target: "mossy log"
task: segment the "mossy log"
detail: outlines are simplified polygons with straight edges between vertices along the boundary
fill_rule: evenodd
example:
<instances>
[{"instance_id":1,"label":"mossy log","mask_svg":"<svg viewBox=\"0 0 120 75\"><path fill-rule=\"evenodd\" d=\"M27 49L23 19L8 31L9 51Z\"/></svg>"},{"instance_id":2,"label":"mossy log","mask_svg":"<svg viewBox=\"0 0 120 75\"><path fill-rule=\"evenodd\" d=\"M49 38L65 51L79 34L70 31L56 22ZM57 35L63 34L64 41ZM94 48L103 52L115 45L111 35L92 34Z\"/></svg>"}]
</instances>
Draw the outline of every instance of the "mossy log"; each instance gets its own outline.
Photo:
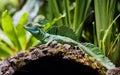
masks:
<instances>
[{"instance_id":1,"label":"mossy log","mask_svg":"<svg viewBox=\"0 0 120 75\"><path fill-rule=\"evenodd\" d=\"M49 44L50 45L45 45L45 44L31 48L28 50L22 51L13 56L7 58L0 63L0 75L39 75L43 74L45 75L49 74L52 75L56 75L60 74L62 75L66 74L75 75L79 74L80 75L106 75L106 73L107 69L99 62L95 61L92 57L89 56L83 51L77 47L72 46L67 44L61 45L63 44L58 43L55 41L54 41Z\"/></svg>"}]
</instances>

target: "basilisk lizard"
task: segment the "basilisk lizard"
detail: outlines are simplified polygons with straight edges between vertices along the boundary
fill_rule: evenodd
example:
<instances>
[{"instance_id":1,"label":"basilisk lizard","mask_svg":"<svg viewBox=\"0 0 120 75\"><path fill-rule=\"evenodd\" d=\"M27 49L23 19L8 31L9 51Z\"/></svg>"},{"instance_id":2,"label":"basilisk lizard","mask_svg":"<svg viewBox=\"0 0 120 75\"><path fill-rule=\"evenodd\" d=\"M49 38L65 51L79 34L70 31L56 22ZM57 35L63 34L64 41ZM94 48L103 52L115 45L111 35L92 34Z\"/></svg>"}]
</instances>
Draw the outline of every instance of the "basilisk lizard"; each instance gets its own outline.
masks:
<instances>
[{"instance_id":1,"label":"basilisk lizard","mask_svg":"<svg viewBox=\"0 0 120 75\"><path fill-rule=\"evenodd\" d=\"M43 43L47 43L48 44L52 41L57 41L58 43L65 44L69 44L75 46L77 46L87 53L89 55L93 57L98 61L102 63L107 69L110 69L115 67L110 61L109 63L109 59L103 55L102 54L102 53L98 51L99 53L100 54L95 54L94 51L96 50L93 50L93 51L89 49L89 48L78 42L68 37L57 35L50 34L45 32L45 31L42 30L43 26L42 26L38 23L31 23L29 24L24 26L24 28L28 31L35 37Z\"/></svg>"}]
</instances>

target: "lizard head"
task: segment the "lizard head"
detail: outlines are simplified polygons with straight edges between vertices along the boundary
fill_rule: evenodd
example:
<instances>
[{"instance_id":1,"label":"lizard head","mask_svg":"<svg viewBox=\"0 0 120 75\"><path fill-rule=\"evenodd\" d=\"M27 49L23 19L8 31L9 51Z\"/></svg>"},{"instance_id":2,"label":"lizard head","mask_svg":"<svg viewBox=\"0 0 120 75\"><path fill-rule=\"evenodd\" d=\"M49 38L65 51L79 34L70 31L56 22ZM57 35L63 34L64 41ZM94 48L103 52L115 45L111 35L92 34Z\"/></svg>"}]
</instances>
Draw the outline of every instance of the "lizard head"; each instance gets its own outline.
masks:
<instances>
[{"instance_id":1,"label":"lizard head","mask_svg":"<svg viewBox=\"0 0 120 75\"><path fill-rule=\"evenodd\" d=\"M35 38L42 41L43 37L44 39L45 33L42 29L44 27L38 23L31 23L26 25L25 24L24 29L25 29L31 33L34 37L37 37Z\"/></svg>"},{"instance_id":2,"label":"lizard head","mask_svg":"<svg viewBox=\"0 0 120 75\"><path fill-rule=\"evenodd\" d=\"M30 23L26 25L25 24L24 29L25 29L34 35L34 34L38 34L40 29L43 27L41 26L37 23L32 24L34 23Z\"/></svg>"}]
</instances>

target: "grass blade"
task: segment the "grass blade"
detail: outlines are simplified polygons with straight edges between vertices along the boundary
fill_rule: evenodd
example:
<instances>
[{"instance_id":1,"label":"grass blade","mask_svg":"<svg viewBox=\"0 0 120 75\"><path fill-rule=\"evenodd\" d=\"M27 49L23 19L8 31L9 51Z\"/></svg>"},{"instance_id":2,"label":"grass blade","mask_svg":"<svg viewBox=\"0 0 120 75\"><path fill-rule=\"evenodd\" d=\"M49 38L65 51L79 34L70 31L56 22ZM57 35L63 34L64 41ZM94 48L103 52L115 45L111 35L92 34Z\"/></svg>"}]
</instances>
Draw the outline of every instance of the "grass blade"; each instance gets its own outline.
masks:
<instances>
[{"instance_id":1,"label":"grass blade","mask_svg":"<svg viewBox=\"0 0 120 75\"><path fill-rule=\"evenodd\" d=\"M109 58L113 61L114 64L115 62L116 66L119 66L120 64L119 65L120 62L120 57L119 59L120 55L120 32L117 37L115 39L111 47L110 48L109 52L108 53Z\"/></svg>"},{"instance_id":2,"label":"grass blade","mask_svg":"<svg viewBox=\"0 0 120 75\"><path fill-rule=\"evenodd\" d=\"M66 20L66 25L72 27L71 25L71 21L70 10L69 4L69 0L64 0L65 10L66 14L66 18L65 22Z\"/></svg>"},{"instance_id":3,"label":"grass blade","mask_svg":"<svg viewBox=\"0 0 120 75\"><path fill-rule=\"evenodd\" d=\"M49 8L50 15L52 16L52 19L60 16L61 14L58 7L57 0L49 0L49 3L48 1L50 8L49 6L50 10ZM58 25L62 25L62 20L61 20L56 23ZM54 9L53 10L53 8L54 8Z\"/></svg>"},{"instance_id":4,"label":"grass blade","mask_svg":"<svg viewBox=\"0 0 120 75\"><path fill-rule=\"evenodd\" d=\"M97 39L99 47L103 50L104 54L108 54L105 52L108 52L111 40L112 29L111 28L112 25L111 24L114 18L115 8L116 0L94 0L95 9L95 13L96 27Z\"/></svg>"},{"instance_id":5,"label":"grass blade","mask_svg":"<svg viewBox=\"0 0 120 75\"><path fill-rule=\"evenodd\" d=\"M74 13L74 18L73 25L73 29L76 33L77 34L79 39L81 38L81 35L84 23L86 19L88 14L88 10L91 2L91 0L76 0L76 5Z\"/></svg>"},{"instance_id":6,"label":"grass blade","mask_svg":"<svg viewBox=\"0 0 120 75\"><path fill-rule=\"evenodd\" d=\"M107 29L104 35L103 39L104 43L107 38L107 36L108 36L110 31L112 27L114 22L120 17L120 13L112 22Z\"/></svg>"}]
</instances>

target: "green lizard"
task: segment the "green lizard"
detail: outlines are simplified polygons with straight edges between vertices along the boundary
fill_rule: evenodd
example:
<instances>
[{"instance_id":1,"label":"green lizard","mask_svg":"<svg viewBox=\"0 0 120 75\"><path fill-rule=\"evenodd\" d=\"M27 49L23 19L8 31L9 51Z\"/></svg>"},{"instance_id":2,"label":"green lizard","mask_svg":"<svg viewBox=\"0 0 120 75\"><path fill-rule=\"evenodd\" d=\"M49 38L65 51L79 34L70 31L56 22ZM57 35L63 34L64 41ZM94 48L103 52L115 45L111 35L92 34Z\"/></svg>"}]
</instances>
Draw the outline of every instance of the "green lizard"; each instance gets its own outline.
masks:
<instances>
[{"instance_id":1,"label":"green lizard","mask_svg":"<svg viewBox=\"0 0 120 75\"><path fill-rule=\"evenodd\" d=\"M33 24L29 24L23 27L30 32L30 34L31 32L33 36L34 36L43 43L49 43L54 40L55 41L56 41L63 44L65 43L73 45L77 45L78 43L75 41L67 37L56 35L58 36L50 34L49 34L45 32L42 30L43 26L42 26L37 23L36 22L33 26Z\"/></svg>"},{"instance_id":2,"label":"green lizard","mask_svg":"<svg viewBox=\"0 0 120 75\"><path fill-rule=\"evenodd\" d=\"M30 24L24 26L24 28L28 31L35 37L43 43L49 43L54 40L55 41L60 42L58 43L66 44L64 43L72 45L77 46L87 53L88 54L93 57L98 61L100 62L108 69L114 68L114 65L112 63L108 64L109 63L109 59L103 55L101 55L103 54L99 52L99 55L96 54L87 47L80 43L68 37L58 35L54 35L50 34L47 33L42 30L43 26L42 26L38 23L32 23L34 24L30 23Z\"/></svg>"}]
</instances>

